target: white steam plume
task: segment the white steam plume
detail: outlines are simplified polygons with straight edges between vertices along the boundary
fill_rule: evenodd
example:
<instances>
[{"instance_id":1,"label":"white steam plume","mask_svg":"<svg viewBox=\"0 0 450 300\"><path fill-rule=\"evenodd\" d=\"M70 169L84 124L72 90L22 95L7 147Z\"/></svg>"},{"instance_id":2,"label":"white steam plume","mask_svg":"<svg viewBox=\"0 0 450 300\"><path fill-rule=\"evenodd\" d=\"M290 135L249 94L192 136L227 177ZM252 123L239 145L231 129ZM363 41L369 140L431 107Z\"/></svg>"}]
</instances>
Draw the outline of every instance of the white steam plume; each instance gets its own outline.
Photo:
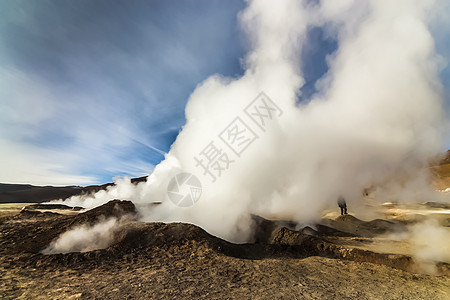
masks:
<instances>
[{"instance_id":1,"label":"white steam plume","mask_svg":"<svg viewBox=\"0 0 450 300\"><path fill-rule=\"evenodd\" d=\"M386 237L389 239L406 243L408 249L406 252L414 257L416 263L420 271L429 274L438 274L436 263L442 262L446 263L450 263L450 228L448 227L441 226L436 219L428 218L423 221L415 224L407 226L407 231L399 233L391 233ZM386 251L386 249L382 249L382 251Z\"/></svg>"},{"instance_id":2,"label":"white steam plume","mask_svg":"<svg viewBox=\"0 0 450 300\"><path fill-rule=\"evenodd\" d=\"M410 238L415 256L419 263L422 263L423 266L432 266L433 268L435 262L443 262L450 263L450 229L439 225L439 223L435 220L431 219L422 223L416 224L412 226L411 234L411 238ZM429 270L430 273L435 273L430 270Z\"/></svg>"},{"instance_id":3,"label":"white steam plume","mask_svg":"<svg viewBox=\"0 0 450 300\"><path fill-rule=\"evenodd\" d=\"M115 218L111 218L90 226L84 224L74 228L62 234L55 240L51 242L49 246L42 251L43 254L51 254L75 252L85 252L99 249L103 249L109 246L113 240L115 232L119 221Z\"/></svg>"},{"instance_id":4,"label":"white steam plume","mask_svg":"<svg viewBox=\"0 0 450 300\"><path fill-rule=\"evenodd\" d=\"M292 219L305 223L320 217L320 212L343 194L350 203L358 200L364 188L395 182L396 197L401 197L398 186L407 185L412 174L417 174L440 149L441 98L438 76L438 62L434 50L434 41L427 28L427 13L434 8L433 1L412 0L384 1L343 1L325 0L316 5L303 1L285 0L281 1L256 0L248 2L248 7L239 16L240 22L248 37L251 49L243 63L246 69L245 75L236 80L215 75L202 82L190 96L186 109L186 124L163 162L157 166L146 182L133 186L126 180L90 197L73 197L67 202L86 207L94 207L115 198L131 200L137 204L145 221L181 221L197 224L213 234L231 241L240 242L248 241L252 231L251 213ZM328 58L329 70L317 85L319 91L308 104L296 105L296 98L303 83L300 56L309 26L321 26L338 41L338 50ZM177 207L167 197L167 187L172 177L181 172L194 173L202 182L202 195L198 202L189 207ZM259 137L239 156L235 155L217 136L237 117L241 117ZM214 183L194 159L211 142L228 153L229 159L234 160ZM283 111L268 122L264 131L254 125L243 110L262 90ZM428 197L416 183L411 197ZM149 207L143 204L154 201L163 203Z\"/></svg>"}]
</instances>

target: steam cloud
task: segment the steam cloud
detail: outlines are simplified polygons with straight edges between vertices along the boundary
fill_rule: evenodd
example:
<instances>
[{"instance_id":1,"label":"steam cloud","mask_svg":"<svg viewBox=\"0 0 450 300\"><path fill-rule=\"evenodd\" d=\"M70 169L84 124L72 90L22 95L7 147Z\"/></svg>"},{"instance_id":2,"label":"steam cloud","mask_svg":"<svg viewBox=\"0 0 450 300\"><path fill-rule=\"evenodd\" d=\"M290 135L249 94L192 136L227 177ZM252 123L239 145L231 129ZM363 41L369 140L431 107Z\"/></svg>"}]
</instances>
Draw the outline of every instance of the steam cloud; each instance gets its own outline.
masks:
<instances>
[{"instance_id":1,"label":"steam cloud","mask_svg":"<svg viewBox=\"0 0 450 300\"><path fill-rule=\"evenodd\" d=\"M430 274L438 274L437 270L436 263L441 262L450 263L450 229L447 227L441 226L437 220L429 218L421 222L413 224L408 226L407 231L400 233L393 233L388 235L387 238L392 240L405 242L409 245L411 254L413 255L420 271Z\"/></svg>"},{"instance_id":2,"label":"steam cloud","mask_svg":"<svg viewBox=\"0 0 450 300\"><path fill-rule=\"evenodd\" d=\"M412 238L415 254L418 259L424 262L433 262L440 261L450 263L450 229L440 226L436 220L429 220L421 224L417 224L412 227Z\"/></svg>"},{"instance_id":3,"label":"steam cloud","mask_svg":"<svg viewBox=\"0 0 450 300\"><path fill-rule=\"evenodd\" d=\"M335 204L339 195L344 195L349 204L359 200L364 187L377 187L376 193L383 201L398 200L429 200L433 195L428 187L426 174L421 171L441 148L441 89L438 77L439 60L434 51L434 41L428 29L427 15L438 8L433 1L398 0L394 2L371 0L360 1L352 0L344 1L324 0L317 4L307 1L285 0L281 1L255 0L248 2L248 6L239 16L240 23L248 38L250 49L243 62L246 72L241 78L235 79L214 75L202 82L190 96L186 109L186 124L163 161L154 170L147 182L134 185L127 179L120 179L114 186L90 196L72 197L66 203L92 208L115 198L131 200L137 205L144 221L179 221L197 224L213 234L234 242L244 242L250 239L252 231L252 213L270 217L288 218L304 223L315 221L324 209ZM244 109L262 90L281 110L283 115L272 119L264 131L255 129L258 138L239 157L230 152L217 136L237 117L245 118ZM295 103L304 82L300 57L308 28L321 26L329 36L337 39L339 47L328 59L329 70L317 84L317 92L308 103ZM197 176L203 185L201 199L191 207L177 207L167 197L167 186L172 177L181 172L188 172ZM234 160L214 183L193 160L212 141ZM163 202L159 205L148 206L152 202Z\"/></svg>"},{"instance_id":4,"label":"steam cloud","mask_svg":"<svg viewBox=\"0 0 450 300\"><path fill-rule=\"evenodd\" d=\"M92 226L84 225L86 224L74 228L62 234L41 252L44 254L50 254L74 252L84 252L107 248L112 242L114 233L117 228L118 222L117 218L111 218L100 222Z\"/></svg>"}]
</instances>

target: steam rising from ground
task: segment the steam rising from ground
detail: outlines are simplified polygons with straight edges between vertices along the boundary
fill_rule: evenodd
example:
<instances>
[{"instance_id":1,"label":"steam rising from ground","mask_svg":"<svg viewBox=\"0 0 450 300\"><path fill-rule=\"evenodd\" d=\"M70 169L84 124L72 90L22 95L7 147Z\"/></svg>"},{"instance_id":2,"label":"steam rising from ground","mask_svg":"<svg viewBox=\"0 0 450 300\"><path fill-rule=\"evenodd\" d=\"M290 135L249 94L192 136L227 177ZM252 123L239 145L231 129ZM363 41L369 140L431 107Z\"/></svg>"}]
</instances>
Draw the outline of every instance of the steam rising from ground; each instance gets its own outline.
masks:
<instances>
[{"instance_id":1,"label":"steam rising from ground","mask_svg":"<svg viewBox=\"0 0 450 300\"><path fill-rule=\"evenodd\" d=\"M436 263L441 262L450 263L450 228L441 226L437 220L430 218L421 222L408 226L408 230L402 233L389 234L388 239L397 241L406 242L409 248L411 253L414 257L418 267L420 268L420 271L431 274L436 274Z\"/></svg>"},{"instance_id":2,"label":"steam rising from ground","mask_svg":"<svg viewBox=\"0 0 450 300\"><path fill-rule=\"evenodd\" d=\"M99 249L103 249L109 246L113 240L114 233L117 229L118 221L116 218L110 218L91 226L84 224L74 228L62 234L45 249L41 252L44 254L50 254L74 252L85 252Z\"/></svg>"},{"instance_id":3,"label":"steam rising from ground","mask_svg":"<svg viewBox=\"0 0 450 300\"><path fill-rule=\"evenodd\" d=\"M436 220L429 220L423 223L414 225L411 232L411 238L416 258L420 261L427 263L439 261L450 263L450 228L441 227Z\"/></svg>"},{"instance_id":4,"label":"steam rising from ground","mask_svg":"<svg viewBox=\"0 0 450 300\"><path fill-rule=\"evenodd\" d=\"M146 183L132 185L127 179L119 180L114 186L89 197L72 197L66 203L92 208L115 198L131 200L136 204L145 221L180 221L197 224L213 234L234 242L248 241L252 231L251 213L292 219L307 224L320 217L320 212L331 205L335 206L338 195L344 195L348 204L359 200L364 188L377 186L383 201L413 200L424 201L433 196L427 185L427 175L421 171L441 148L440 141L441 109L440 86L437 74L439 65L434 50L434 42L427 28L427 14L437 8L432 1L417 0L379 1L343 1L325 0L316 5L306 1L283 0L279 1L256 0L248 2L248 8L239 15L240 22L248 37L250 50L243 62L246 72L239 80L215 75L202 82L190 96L186 109L186 124L163 162L156 167ZM300 55L306 39L307 29L318 25L338 41L339 49L328 58L329 71L317 84L318 91L308 103L297 103L296 99L304 82ZM259 137L238 157L217 136L238 116L250 126L256 126L245 116L244 109L263 90L284 113L270 121L264 129L251 127ZM202 197L191 207L177 207L167 197L167 186L172 177L181 172L188 172L197 176L202 184ZM234 161L213 181L194 160L212 141ZM147 206L150 202L163 202L159 205Z\"/></svg>"}]
</instances>

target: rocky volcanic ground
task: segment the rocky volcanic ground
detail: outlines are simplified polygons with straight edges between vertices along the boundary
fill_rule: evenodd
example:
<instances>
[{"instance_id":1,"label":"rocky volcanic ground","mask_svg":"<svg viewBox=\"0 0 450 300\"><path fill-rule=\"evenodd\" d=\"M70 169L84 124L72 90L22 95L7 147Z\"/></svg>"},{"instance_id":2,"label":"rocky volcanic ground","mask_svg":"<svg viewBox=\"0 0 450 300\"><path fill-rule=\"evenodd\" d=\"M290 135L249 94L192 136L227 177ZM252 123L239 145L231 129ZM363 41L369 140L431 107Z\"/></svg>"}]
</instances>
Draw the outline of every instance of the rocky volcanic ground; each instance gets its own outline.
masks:
<instances>
[{"instance_id":1,"label":"rocky volcanic ground","mask_svg":"<svg viewBox=\"0 0 450 300\"><path fill-rule=\"evenodd\" d=\"M403 224L380 220L364 222L349 215L328 220L314 229L308 227L296 232L289 223L268 221L255 216L259 226L255 236L256 242L252 244L236 245L217 238L193 225L178 223L167 224L157 223L142 223L133 219L135 208L131 202L117 200L83 213L61 214L39 211L37 207L1 216L0 221L0 269L1 275L0 296L5 299L103 299L192 298L234 298L353 299L450 299L450 267L442 262L438 267L439 275L426 275L421 273L413 259L406 255L394 255L372 252L340 243L340 239L367 238L398 229ZM114 234L112 244L105 249L79 253L44 255L39 253L61 234L82 224L95 225L101 218L120 217L126 215L130 217ZM65 207L54 207L61 212Z\"/></svg>"}]
</instances>

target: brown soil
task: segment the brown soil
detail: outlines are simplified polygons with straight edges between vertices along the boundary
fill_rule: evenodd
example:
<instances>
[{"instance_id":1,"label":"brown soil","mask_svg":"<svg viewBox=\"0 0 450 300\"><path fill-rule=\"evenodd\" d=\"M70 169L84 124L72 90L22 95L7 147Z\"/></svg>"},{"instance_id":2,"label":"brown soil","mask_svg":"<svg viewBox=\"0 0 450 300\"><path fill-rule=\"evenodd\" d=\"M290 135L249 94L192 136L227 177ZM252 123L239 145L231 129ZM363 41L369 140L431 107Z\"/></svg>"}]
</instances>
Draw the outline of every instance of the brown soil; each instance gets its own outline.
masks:
<instances>
[{"instance_id":1,"label":"brown soil","mask_svg":"<svg viewBox=\"0 0 450 300\"><path fill-rule=\"evenodd\" d=\"M62 233L73 227L87 223L93 225L101 219L134 215L135 209L131 202L114 200L102 206L76 216L36 212L30 214L25 212L0 218L0 268L2 276L0 294L1 298L76 299L220 298L235 298L354 299L448 299L450 295L450 280L448 265L441 264L440 269L442 275L434 276L416 273L414 261L408 256L377 253L339 245L339 238L360 237L398 229L398 224L381 220L366 223L351 216L340 217L327 223L297 231L293 230L295 224L287 222L274 222L255 217L258 227L255 237L256 243L239 245L230 243L211 235L197 226L179 223L141 223L132 218L116 232L113 243L107 248L83 253L44 255L39 253Z\"/></svg>"}]
</instances>

